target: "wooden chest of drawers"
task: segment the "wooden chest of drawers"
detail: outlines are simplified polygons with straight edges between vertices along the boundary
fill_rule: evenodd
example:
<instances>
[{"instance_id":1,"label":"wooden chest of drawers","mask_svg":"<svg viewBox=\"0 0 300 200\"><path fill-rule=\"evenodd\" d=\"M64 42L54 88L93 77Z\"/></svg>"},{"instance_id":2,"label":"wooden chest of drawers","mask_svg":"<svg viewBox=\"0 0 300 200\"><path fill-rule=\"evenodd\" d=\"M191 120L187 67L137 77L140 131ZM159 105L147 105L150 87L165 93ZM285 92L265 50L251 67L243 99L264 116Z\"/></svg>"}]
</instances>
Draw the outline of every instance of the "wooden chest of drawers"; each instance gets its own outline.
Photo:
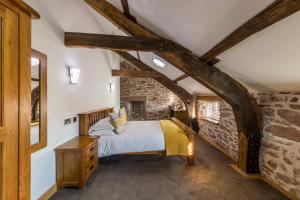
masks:
<instances>
[{"instance_id":1,"label":"wooden chest of drawers","mask_svg":"<svg viewBox=\"0 0 300 200\"><path fill-rule=\"evenodd\" d=\"M79 136L61 145L55 149L56 155L56 166L57 186L59 190L65 187L78 187L82 190L90 177L98 168L98 143L99 137Z\"/></svg>"}]
</instances>

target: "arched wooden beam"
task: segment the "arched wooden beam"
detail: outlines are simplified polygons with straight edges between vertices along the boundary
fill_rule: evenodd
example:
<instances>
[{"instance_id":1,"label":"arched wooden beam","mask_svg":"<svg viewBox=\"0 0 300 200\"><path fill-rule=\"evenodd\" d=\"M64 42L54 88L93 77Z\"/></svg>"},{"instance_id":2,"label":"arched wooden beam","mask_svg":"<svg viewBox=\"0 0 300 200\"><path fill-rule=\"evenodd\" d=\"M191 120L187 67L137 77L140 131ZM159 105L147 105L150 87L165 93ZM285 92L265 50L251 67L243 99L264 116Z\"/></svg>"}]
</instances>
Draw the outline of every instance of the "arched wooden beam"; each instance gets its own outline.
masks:
<instances>
[{"instance_id":1,"label":"arched wooden beam","mask_svg":"<svg viewBox=\"0 0 300 200\"><path fill-rule=\"evenodd\" d=\"M158 55L208 88L223 99L232 106L237 124L237 128L239 133L239 163L238 165L240 169L247 173L259 173L259 153L261 133L260 132L260 118L257 104L253 97L249 94L248 90L230 76L216 68L217 67L210 66L202 61L196 56L190 53L184 53L180 54L172 53L160 53ZM138 24L133 22L125 17L120 11L107 1L85 0L86 2L100 14L106 18L123 31L130 35L155 39L160 39L162 38Z\"/></svg>"}]
</instances>

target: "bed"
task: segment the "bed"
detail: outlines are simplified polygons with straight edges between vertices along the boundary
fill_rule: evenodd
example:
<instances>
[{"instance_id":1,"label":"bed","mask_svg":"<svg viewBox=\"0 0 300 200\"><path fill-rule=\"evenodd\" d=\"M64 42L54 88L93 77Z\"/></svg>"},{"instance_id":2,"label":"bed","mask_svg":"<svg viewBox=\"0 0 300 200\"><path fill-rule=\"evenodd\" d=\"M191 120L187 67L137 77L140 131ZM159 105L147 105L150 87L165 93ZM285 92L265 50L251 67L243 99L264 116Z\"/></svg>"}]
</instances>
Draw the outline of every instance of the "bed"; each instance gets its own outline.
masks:
<instances>
[{"instance_id":1,"label":"bed","mask_svg":"<svg viewBox=\"0 0 300 200\"><path fill-rule=\"evenodd\" d=\"M123 133L119 135L107 136L104 135L100 137L98 146L99 150L99 157L102 157L114 155L152 155L150 154L168 155L166 148L166 137L164 133L165 131L161 125L161 121L128 121L125 129ZM80 131L80 135L85 136L89 134L89 128L95 124L102 119L107 118L109 113L113 112L113 108L107 108L83 113L79 113ZM188 165L194 165L194 136L195 132L184 124L175 118L172 118L170 123L174 123L174 126L178 126L184 132L189 143L188 146L188 154L182 155L177 155L187 157Z\"/></svg>"}]
</instances>

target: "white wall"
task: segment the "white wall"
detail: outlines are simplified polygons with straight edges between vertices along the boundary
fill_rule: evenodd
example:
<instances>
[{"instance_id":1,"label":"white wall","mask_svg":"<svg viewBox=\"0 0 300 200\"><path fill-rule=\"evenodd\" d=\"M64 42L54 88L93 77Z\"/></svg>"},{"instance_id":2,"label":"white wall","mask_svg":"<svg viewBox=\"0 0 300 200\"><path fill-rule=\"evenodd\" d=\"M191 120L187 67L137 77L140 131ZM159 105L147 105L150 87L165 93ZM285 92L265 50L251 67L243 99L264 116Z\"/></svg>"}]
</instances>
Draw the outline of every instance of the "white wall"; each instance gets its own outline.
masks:
<instances>
[{"instance_id":1,"label":"white wall","mask_svg":"<svg viewBox=\"0 0 300 200\"><path fill-rule=\"evenodd\" d=\"M32 33L32 48L42 52L47 55L48 61L48 144L49 146L31 155L31 199L36 200L56 182L55 159L54 148L73 137L78 136L78 122L64 127L64 119L72 117L81 112L109 106L119 107L119 79L111 77L111 69L119 69L119 57L111 52L102 50L76 49L68 49L64 47L63 39L64 35L63 32L68 30L77 31L84 30L88 32L101 32L96 21L91 17L83 15L86 8L81 6L79 1L55 1L60 8L51 7L52 0L48 0L41 2L30 0L25 1L37 10L41 15L41 20L33 20ZM78 19L73 19L68 16L66 12L61 12L63 24L59 24L59 21L52 17L51 12L54 8L56 12L60 11L67 2L72 12L78 12ZM81 69L79 85L70 85L66 65L70 65ZM115 85L115 91L111 94L108 87L111 80Z\"/></svg>"}]
</instances>

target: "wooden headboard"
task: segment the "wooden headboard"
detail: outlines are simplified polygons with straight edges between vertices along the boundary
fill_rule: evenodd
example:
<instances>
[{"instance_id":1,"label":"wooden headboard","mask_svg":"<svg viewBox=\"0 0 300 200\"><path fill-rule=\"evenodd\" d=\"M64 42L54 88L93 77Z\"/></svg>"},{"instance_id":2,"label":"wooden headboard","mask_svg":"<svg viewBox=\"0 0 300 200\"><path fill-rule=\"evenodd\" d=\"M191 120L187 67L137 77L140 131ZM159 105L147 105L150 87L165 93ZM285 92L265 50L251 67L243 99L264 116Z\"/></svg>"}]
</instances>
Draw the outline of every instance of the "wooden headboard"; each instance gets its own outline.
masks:
<instances>
[{"instance_id":1,"label":"wooden headboard","mask_svg":"<svg viewBox=\"0 0 300 200\"><path fill-rule=\"evenodd\" d=\"M106 109L102 109L91 111L78 114L79 116L79 126L80 134L81 136L85 136L88 135L89 128L100 120L105 118L109 116L107 115L112 112L113 112L113 108L104 108Z\"/></svg>"}]
</instances>

